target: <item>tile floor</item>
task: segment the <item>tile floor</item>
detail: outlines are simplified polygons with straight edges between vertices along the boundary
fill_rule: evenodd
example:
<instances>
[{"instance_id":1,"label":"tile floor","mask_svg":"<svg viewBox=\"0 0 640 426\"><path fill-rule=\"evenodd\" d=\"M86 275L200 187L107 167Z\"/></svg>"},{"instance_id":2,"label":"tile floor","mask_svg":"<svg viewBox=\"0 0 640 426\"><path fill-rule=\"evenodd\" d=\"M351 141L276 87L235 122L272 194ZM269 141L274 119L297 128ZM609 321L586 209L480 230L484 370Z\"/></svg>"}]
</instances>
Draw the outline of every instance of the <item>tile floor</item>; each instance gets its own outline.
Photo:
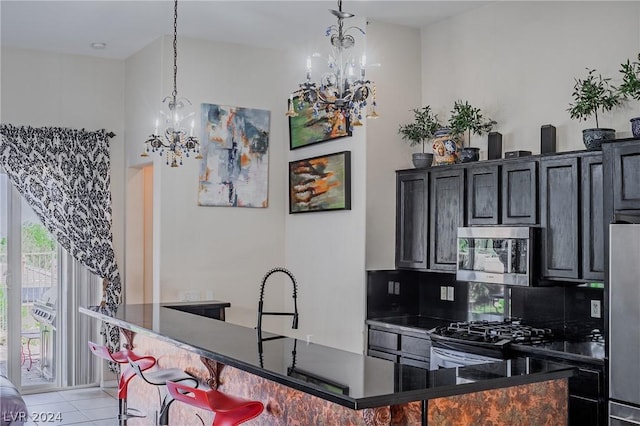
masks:
<instances>
[{"instance_id":1,"label":"tile floor","mask_svg":"<svg viewBox=\"0 0 640 426\"><path fill-rule=\"evenodd\" d=\"M24 425L28 426L52 426L65 425L88 426L118 426L117 414L118 410L117 389L84 388L63 391L24 395L22 395L28 408L28 413L34 418ZM50 418L46 418L46 413L50 413Z\"/></svg>"}]
</instances>

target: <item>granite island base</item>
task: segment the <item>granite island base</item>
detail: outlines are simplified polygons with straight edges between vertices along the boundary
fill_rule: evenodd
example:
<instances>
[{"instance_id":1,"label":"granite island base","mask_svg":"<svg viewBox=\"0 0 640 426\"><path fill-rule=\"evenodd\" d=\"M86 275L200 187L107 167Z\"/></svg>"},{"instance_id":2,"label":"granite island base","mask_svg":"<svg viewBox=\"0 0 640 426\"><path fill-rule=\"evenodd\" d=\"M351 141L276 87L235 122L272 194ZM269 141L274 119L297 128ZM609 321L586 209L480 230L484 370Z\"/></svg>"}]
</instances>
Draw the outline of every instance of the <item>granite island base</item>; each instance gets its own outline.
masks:
<instances>
[{"instance_id":1,"label":"granite island base","mask_svg":"<svg viewBox=\"0 0 640 426\"><path fill-rule=\"evenodd\" d=\"M260 401L266 408L259 417L247 423L253 425L462 425L475 424L561 425L567 422L568 379L573 373L573 369L556 363L532 358L525 358L478 366L430 371L283 337L258 344L255 330L155 305L126 305L112 313L80 308L81 312L120 327L132 341L137 352L156 356L159 368L179 367L228 394ZM155 421L154 415L159 407L158 391L140 380L135 379L130 383L129 406L143 409L149 414L146 418L129 420L130 425L152 425ZM211 424L212 414L175 401L170 408L169 423L178 425L203 424Z\"/></svg>"}]
</instances>

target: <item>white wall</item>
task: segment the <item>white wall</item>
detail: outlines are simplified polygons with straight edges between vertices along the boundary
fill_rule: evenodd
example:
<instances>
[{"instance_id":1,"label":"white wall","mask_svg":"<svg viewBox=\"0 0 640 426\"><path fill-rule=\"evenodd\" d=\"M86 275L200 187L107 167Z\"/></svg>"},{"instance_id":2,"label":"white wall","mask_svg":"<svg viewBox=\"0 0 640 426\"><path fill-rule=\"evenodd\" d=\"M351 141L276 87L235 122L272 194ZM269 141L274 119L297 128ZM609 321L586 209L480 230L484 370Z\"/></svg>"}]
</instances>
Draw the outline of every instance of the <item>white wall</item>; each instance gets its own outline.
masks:
<instances>
[{"instance_id":1,"label":"white wall","mask_svg":"<svg viewBox=\"0 0 640 426\"><path fill-rule=\"evenodd\" d=\"M402 140L398 133L398 125L411 122L413 118L412 108L421 108L421 79L420 32L416 29L370 21L367 27L367 54L372 58L371 63L379 63L380 67L372 67L367 75L378 85L377 96L379 118L367 122L367 166L366 189L367 193L366 222L366 270L395 269L395 171L399 169L412 168L411 153L421 151L419 147L412 148Z\"/></svg>"},{"instance_id":2,"label":"white wall","mask_svg":"<svg viewBox=\"0 0 640 426\"><path fill-rule=\"evenodd\" d=\"M116 260L121 271L124 264L124 122L123 106L124 102L124 61L73 55L58 54L27 50L2 48L0 122L14 125L51 126L93 130L105 129L116 134L110 141L113 240Z\"/></svg>"},{"instance_id":3,"label":"white wall","mask_svg":"<svg viewBox=\"0 0 640 426\"><path fill-rule=\"evenodd\" d=\"M271 267L284 265L284 211L286 158L285 151L288 146L288 132L284 115L286 106L282 72L284 52L180 38L178 58L178 95L186 97L193 103L193 111L199 116L201 102L262 109L271 111L269 159L269 208L255 208L201 207L197 205L199 161L187 158L181 168L170 168L156 155L149 159L153 161L154 245L156 266L156 277L160 290L159 301L181 300L184 291L195 292L200 300L212 292L214 298L230 302L232 306L227 315L229 321L255 327L259 287L262 277ZM155 115L162 109L161 99L171 93L173 60L171 37L163 37L127 60L126 80L129 90L127 96L127 134L127 156L132 166L141 164L139 157L144 140L152 129ZM133 215L142 215L141 198L136 196L137 204L129 206L128 212ZM140 178L132 179L131 194L140 194ZM273 304L277 310L281 305L281 296ZM139 242L132 242L131 247L141 247Z\"/></svg>"},{"instance_id":4,"label":"white wall","mask_svg":"<svg viewBox=\"0 0 640 426\"><path fill-rule=\"evenodd\" d=\"M576 77L586 76L586 67L595 68L605 76L616 78L620 64L628 58L638 58L640 34L640 3L604 1L594 2L497 2L427 27L422 33L423 101L447 116L456 99L467 100L498 122L497 131L503 134L503 151L530 150L535 154L540 152L540 125L551 124L557 128L557 152L584 149L581 130L595 125L595 121L582 122L571 120L567 111ZM614 110L600 117L600 127L616 128L618 138L631 136L629 120L634 108L639 111L637 105ZM481 148L481 159L486 157L486 135L472 137L472 145Z\"/></svg>"}]
</instances>

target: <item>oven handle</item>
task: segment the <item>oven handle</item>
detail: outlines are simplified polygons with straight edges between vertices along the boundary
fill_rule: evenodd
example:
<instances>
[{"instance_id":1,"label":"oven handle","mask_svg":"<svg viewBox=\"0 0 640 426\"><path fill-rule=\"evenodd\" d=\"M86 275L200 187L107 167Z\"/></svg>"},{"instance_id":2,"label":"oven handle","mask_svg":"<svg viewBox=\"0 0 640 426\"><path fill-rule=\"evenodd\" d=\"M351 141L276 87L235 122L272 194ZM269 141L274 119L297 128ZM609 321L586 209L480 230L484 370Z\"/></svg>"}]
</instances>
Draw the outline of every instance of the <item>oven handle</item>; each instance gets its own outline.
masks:
<instances>
[{"instance_id":1,"label":"oven handle","mask_svg":"<svg viewBox=\"0 0 640 426\"><path fill-rule=\"evenodd\" d=\"M435 354L444 360L448 359L450 360L457 361L466 365L472 365L476 364L485 363L498 362L503 360L479 355L464 353L461 355L455 352L448 351L448 350L432 346L432 350L434 354Z\"/></svg>"}]
</instances>

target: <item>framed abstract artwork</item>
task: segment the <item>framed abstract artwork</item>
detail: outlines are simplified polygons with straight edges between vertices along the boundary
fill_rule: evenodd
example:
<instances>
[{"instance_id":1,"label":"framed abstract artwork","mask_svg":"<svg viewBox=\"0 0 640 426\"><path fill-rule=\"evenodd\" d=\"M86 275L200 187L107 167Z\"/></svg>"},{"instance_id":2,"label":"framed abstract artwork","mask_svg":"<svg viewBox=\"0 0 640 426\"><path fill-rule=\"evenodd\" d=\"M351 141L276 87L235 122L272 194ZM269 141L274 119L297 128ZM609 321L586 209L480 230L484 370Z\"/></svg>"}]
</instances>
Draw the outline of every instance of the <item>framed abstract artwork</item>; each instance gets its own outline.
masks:
<instances>
[{"instance_id":1,"label":"framed abstract artwork","mask_svg":"<svg viewBox=\"0 0 640 426\"><path fill-rule=\"evenodd\" d=\"M210 104L201 104L201 126L203 134L201 140L201 152L203 157L201 161L199 175L198 205L205 206L257 207L264 208L268 206L268 182L270 119L270 112L266 110Z\"/></svg>"},{"instance_id":2,"label":"framed abstract artwork","mask_svg":"<svg viewBox=\"0 0 640 426\"><path fill-rule=\"evenodd\" d=\"M341 152L289 162L289 190L290 196L289 213L297 213L339 210L351 210L351 186L350 151Z\"/></svg>"},{"instance_id":3,"label":"framed abstract artwork","mask_svg":"<svg viewBox=\"0 0 640 426\"><path fill-rule=\"evenodd\" d=\"M341 114L328 115L324 110L319 110L315 115L311 104L301 102L300 97L293 97L291 101L297 114L295 117L289 117L290 149L292 150L314 144L331 140L342 137L351 136L350 127L348 118Z\"/></svg>"}]
</instances>

